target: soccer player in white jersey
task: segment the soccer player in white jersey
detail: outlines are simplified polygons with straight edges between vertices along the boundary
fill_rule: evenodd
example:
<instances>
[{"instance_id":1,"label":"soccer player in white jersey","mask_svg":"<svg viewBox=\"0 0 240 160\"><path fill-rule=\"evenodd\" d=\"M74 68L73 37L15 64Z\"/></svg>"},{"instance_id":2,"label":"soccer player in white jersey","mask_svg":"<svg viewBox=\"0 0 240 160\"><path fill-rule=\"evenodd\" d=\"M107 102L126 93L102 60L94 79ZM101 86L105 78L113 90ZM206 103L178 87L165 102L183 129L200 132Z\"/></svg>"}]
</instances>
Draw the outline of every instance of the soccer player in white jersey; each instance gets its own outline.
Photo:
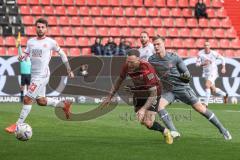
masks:
<instances>
[{"instance_id":1,"label":"soccer player in white jersey","mask_svg":"<svg viewBox=\"0 0 240 160\"><path fill-rule=\"evenodd\" d=\"M149 57L155 53L153 44L150 41L149 35L148 32L144 31L142 31L140 35L140 41L142 45L139 49L140 55L140 59L145 60L147 61Z\"/></svg>"},{"instance_id":2,"label":"soccer player in white jersey","mask_svg":"<svg viewBox=\"0 0 240 160\"><path fill-rule=\"evenodd\" d=\"M196 63L196 66L201 66L203 69L203 77L205 77L206 81L205 80L206 94L205 105L208 106L208 104L211 94L211 90L213 94L214 93L221 95L224 99L224 103L227 103L228 98L228 94L223 91L215 86L215 81L218 76L218 69L217 65L216 60L219 59L222 61L222 66L221 73L223 73L223 75L226 71L225 65L225 61L224 57L217 52L213 50L211 50L209 42L205 42L204 47L205 48L199 51Z\"/></svg>"},{"instance_id":3,"label":"soccer player in white jersey","mask_svg":"<svg viewBox=\"0 0 240 160\"><path fill-rule=\"evenodd\" d=\"M16 123L11 125L4 129L9 133L14 133L16 128L16 124L20 124L24 122L30 112L34 99L38 105L42 106L46 106L61 107L63 110L67 119L69 118L70 114L71 101L61 101L51 98L45 96L46 86L48 83L50 75L49 64L51 57L52 51L57 51L60 56L67 69L68 75L72 79L74 76L73 72L72 72L67 58L64 52L58 45L56 41L46 36L47 31L48 23L44 18L40 18L35 22L37 36L28 40L26 49L23 55L19 56L20 61L24 60L25 58L29 56L31 61L32 68L31 73L31 83L27 93L24 97L23 102L23 107L21 112L19 118Z\"/></svg>"}]
</instances>

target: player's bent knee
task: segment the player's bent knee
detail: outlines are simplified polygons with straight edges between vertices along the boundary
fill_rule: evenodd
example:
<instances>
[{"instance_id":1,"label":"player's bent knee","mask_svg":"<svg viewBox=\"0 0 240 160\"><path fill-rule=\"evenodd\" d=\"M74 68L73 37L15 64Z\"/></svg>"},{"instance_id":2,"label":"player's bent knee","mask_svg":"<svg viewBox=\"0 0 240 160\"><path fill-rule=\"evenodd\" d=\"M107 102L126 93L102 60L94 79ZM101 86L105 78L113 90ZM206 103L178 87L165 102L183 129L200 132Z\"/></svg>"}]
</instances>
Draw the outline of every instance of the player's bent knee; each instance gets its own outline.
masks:
<instances>
[{"instance_id":1,"label":"player's bent knee","mask_svg":"<svg viewBox=\"0 0 240 160\"><path fill-rule=\"evenodd\" d=\"M151 128L153 125L153 121L144 121L143 123L147 128Z\"/></svg>"},{"instance_id":2,"label":"player's bent knee","mask_svg":"<svg viewBox=\"0 0 240 160\"><path fill-rule=\"evenodd\" d=\"M42 106L46 106L47 104L47 100L44 98L40 98L36 100L38 105Z\"/></svg>"},{"instance_id":3,"label":"player's bent knee","mask_svg":"<svg viewBox=\"0 0 240 160\"><path fill-rule=\"evenodd\" d=\"M23 101L24 104L27 105L32 104L32 99L30 97L26 96L24 96Z\"/></svg>"}]
</instances>

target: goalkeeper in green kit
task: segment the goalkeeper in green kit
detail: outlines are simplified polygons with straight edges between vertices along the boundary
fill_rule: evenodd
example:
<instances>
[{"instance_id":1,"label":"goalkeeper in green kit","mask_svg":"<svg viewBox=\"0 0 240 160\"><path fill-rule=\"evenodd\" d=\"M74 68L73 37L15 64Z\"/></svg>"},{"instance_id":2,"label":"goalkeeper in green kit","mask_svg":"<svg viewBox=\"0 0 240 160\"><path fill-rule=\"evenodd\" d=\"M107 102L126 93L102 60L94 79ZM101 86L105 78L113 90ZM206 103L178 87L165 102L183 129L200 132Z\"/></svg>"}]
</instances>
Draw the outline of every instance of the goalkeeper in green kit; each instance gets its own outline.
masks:
<instances>
[{"instance_id":1,"label":"goalkeeper in green kit","mask_svg":"<svg viewBox=\"0 0 240 160\"><path fill-rule=\"evenodd\" d=\"M181 58L177 54L170 52L165 51L165 43L164 45L165 39L159 35L153 38L153 43L156 54L152 55L148 60L153 67L155 68L156 72L162 83L163 89L160 100L157 112L163 121L167 128L171 129L171 134L173 138L180 137L180 134L175 127L172 121L170 116L165 108L169 104L173 103L177 99L184 103L192 106L194 110L195 110L205 117L216 127L217 127L220 132L223 136L225 140L230 140L233 138L229 132L222 124L218 119L216 115L210 110L201 104L193 90L190 86L189 83L191 76L186 66Z\"/></svg>"}]
</instances>

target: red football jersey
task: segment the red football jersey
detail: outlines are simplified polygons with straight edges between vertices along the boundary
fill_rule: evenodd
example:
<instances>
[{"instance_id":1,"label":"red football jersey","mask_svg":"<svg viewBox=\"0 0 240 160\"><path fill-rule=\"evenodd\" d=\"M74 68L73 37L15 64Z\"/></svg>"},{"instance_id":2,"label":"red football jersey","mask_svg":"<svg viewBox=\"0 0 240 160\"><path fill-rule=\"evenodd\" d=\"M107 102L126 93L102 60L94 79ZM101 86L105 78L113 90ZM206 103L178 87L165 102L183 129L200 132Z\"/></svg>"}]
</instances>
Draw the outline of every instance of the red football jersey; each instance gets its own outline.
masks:
<instances>
[{"instance_id":1,"label":"red football jersey","mask_svg":"<svg viewBox=\"0 0 240 160\"><path fill-rule=\"evenodd\" d=\"M120 76L123 80L124 79L128 76L131 77L133 83L136 90L147 90L151 88L152 87L156 86L158 91L158 95L160 95L160 83L159 78L158 78L154 69L151 65L151 64L145 61L140 61L140 65L138 69L133 72L131 71L129 71L127 63L124 64L121 71Z\"/></svg>"}]
</instances>

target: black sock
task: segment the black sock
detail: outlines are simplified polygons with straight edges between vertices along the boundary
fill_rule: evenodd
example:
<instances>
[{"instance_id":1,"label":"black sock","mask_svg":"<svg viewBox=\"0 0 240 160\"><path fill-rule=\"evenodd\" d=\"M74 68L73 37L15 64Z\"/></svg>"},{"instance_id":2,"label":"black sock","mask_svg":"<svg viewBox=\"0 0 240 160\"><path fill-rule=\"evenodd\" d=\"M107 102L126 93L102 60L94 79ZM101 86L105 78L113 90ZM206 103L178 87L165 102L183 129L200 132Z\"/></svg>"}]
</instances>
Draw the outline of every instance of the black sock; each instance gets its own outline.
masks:
<instances>
[{"instance_id":1,"label":"black sock","mask_svg":"<svg viewBox=\"0 0 240 160\"><path fill-rule=\"evenodd\" d=\"M22 103L23 101L23 96L24 98L23 93L23 91L21 91L20 99Z\"/></svg>"},{"instance_id":2,"label":"black sock","mask_svg":"<svg viewBox=\"0 0 240 160\"><path fill-rule=\"evenodd\" d=\"M154 122L151 128L148 129L158 131L163 133L165 129L165 128L158 123L159 122L154 121Z\"/></svg>"}]
</instances>

